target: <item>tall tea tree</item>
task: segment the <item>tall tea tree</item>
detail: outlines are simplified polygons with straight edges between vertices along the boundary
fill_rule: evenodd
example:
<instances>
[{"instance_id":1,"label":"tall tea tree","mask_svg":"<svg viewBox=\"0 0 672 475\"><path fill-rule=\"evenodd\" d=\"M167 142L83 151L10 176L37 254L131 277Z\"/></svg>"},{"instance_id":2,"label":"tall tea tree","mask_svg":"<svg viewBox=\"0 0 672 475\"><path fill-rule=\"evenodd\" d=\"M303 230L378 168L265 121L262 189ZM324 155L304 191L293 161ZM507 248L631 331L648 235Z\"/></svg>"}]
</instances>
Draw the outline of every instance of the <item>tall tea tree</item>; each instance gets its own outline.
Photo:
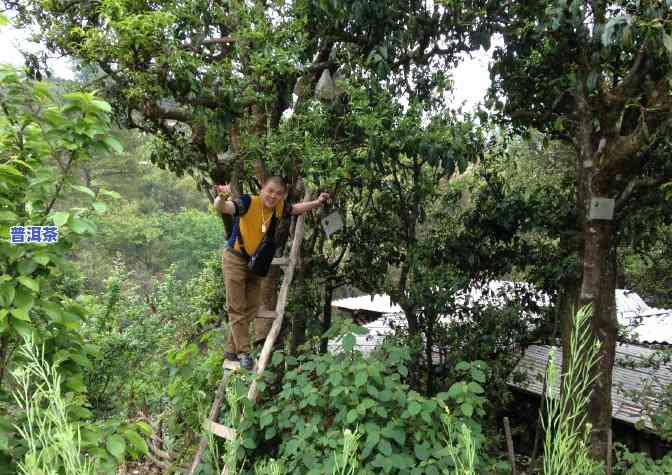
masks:
<instances>
[{"instance_id":1,"label":"tall tea tree","mask_svg":"<svg viewBox=\"0 0 672 475\"><path fill-rule=\"evenodd\" d=\"M560 0L549 3L538 1L509 4L501 10L501 29L505 44L494 53L492 94L504 120L516 126L532 126L553 134L571 144L576 153L577 213L582 236L579 250L583 268L579 299L579 305L592 304L594 311L592 318L593 333L602 344L598 378L594 386L589 411L594 430L592 440L594 456L605 457L607 432L611 422L611 385L617 327L614 296L616 277L616 248L621 221L636 207L635 197L648 188L660 186L672 177L667 142L672 116L672 96L670 92L672 73L672 6L669 1L572 1ZM614 199L615 210L612 219L590 219L590 208L597 198Z\"/></svg>"},{"instance_id":2,"label":"tall tea tree","mask_svg":"<svg viewBox=\"0 0 672 475\"><path fill-rule=\"evenodd\" d=\"M124 125L144 130L159 138L154 161L180 174L189 171L218 183L229 181L242 186L242 176L264 175L262 164L244 169L243 164L253 165L240 138L261 137L278 128L284 111L301 106L293 102L291 93L296 92L300 103L313 94L314 88L326 69L332 76L343 63L368 71L370 81L386 80L399 94L411 88L430 94L436 69L447 69L455 63L458 52L477 48L490 38L481 19L488 2L476 0L445 8L419 1L362 1L226 2L199 0L157 2L114 0L94 2L7 0L3 3L17 12L20 24L37 24L49 50L73 56L100 71L96 84L112 98L117 118ZM295 164L293 175L300 173L301 164Z\"/></svg>"}]
</instances>

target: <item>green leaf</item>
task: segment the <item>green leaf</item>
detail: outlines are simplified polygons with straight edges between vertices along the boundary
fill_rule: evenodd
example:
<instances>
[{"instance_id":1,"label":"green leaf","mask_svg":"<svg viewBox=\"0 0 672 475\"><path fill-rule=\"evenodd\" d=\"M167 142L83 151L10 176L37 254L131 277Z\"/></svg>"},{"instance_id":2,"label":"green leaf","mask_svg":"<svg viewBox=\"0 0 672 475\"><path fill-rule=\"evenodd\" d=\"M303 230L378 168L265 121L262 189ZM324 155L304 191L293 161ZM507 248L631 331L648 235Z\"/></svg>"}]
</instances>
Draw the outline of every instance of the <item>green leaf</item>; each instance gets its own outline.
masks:
<instances>
[{"instance_id":1,"label":"green leaf","mask_svg":"<svg viewBox=\"0 0 672 475\"><path fill-rule=\"evenodd\" d=\"M68 212L57 212L52 214L52 219L55 225L59 226L63 226L67 221L69 217L70 216Z\"/></svg>"},{"instance_id":2,"label":"green leaf","mask_svg":"<svg viewBox=\"0 0 672 475\"><path fill-rule=\"evenodd\" d=\"M246 448L251 450L256 448L257 446L256 442L253 437L248 436L243 438L243 446Z\"/></svg>"},{"instance_id":3,"label":"green leaf","mask_svg":"<svg viewBox=\"0 0 672 475\"><path fill-rule=\"evenodd\" d=\"M10 311L11 315L17 319L20 320L24 321L29 322L31 321L30 317L26 308L12 308Z\"/></svg>"},{"instance_id":4,"label":"green leaf","mask_svg":"<svg viewBox=\"0 0 672 475\"><path fill-rule=\"evenodd\" d=\"M0 307L8 308L12 303L14 299L15 295L15 288L11 282L5 282L0 285Z\"/></svg>"},{"instance_id":5,"label":"green leaf","mask_svg":"<svg viewBox=\"0 0 672 475\"><path fill-rule=\"evenodd\" d=\"M419 460L423 461L429 458L429 452L427 447L424 443L420 444L416 443L414 447L414 452L416 456Z\"/></svg>"},{"instance_id":6,"label":"green leaf","mask_svg":"<svg viewBox=\"0 0 672 475\"><path fill-rule=\"evenodd\" d=\"M355 334L360 335L364 335L368 334L369 330L362 326L358 325L355 325L351 327L351 331Z\"/></svg>"},{"instance_id":7,"label":"green leaf","mask_svg":"<svg viewBox=\"0 0 672 475\"><path fill-rule=\"evenodd\" d=\"M356 409L352 409L348 411L346 418L346 423L348 424L352 424L358 417L358 413Z\"/></svg>"},{"instance_id":8,"label":"green leaf","mask_svg":"<svg viewBox=\"0 0 672 475\"><path fill-rule=\"evenodd\" d=\"M32 292L23 287L18 287L15 289L14 306L20 308L26 308L26 310L30 310L34 303L34 298Z\"/></svg>"},{"instance_id":9,"label":"green leaf","mask_svg":"<svg viewBox=\"0 0 672 475\"><path fill-rule=\"evenodd\" d=\"M90 196L90 197L95 199L95 193L89 188L85 186L81 185L73 185L72 187L73 189L81 192Z\"/></svg>"},{"instance_id":10,"label":"green leaf","mask_svg":"<svg viewBox=\"0 0 672 475\"><path fill-rule=\"evenodd\" d=\"M486 379L486 377L485 373L481 370L477 368L472 368L471 372L470 373L472 378L476 381L480 383L485 383Z\"/></svg>"},{"instance_id":11,"label":"green leaf","mask_svg":"<svg viewBox=\"0 0 672 475\"><path fill-rule=\"evenodd\" d=\"M27 276L22 275L22 276L17 277L17 279L21 284L30 289L36 292L39 292L39 283L35 280Z\"/></svg>"},{"instance_id":12,"label":"green leaf","mask_svg":"<svg viewBox=\"0 0 672 475\"><path fill-rule=\"evenodd\" d=\"M269 440L273 438L277 433L277 429L273 426L271 426L267 428L264 435L265 439L265 440Z\"/></svg>"},{"instance_id":13,"label":"green leaf","mask_svg":"<svg viewBox=\"0 0 672 475\"><path fill-rule=\"evenodd\" d=\"M670 55L671 53L672 55L672 35L668 35L667 33L663 32L663 42L664 46Z\"/></svg>"},{"instance_id":14,"label":"green leaf","mask_svg":"<svg viewBox=\"0 0 672 475\"><path fill-rule=\"evenodd\" d=\"M367 383L368 375L365 371L361 371L356 374L354 383L356 387L362 386Z\"/></svg>"},{"instance_id":15,"label":"green leaf","mask_svg":"<svg viewBox=\"0 0 672 475\"><path fill-rule=\"evenodd\" d=\"M473 407L470 403L466 402L460 406L460 409L464 416L468 417L472 416L474 411Z\"/></svg>"},{"instance_id":16,"label":"green leaf","mask_svg":"<svg viewBox=\"0 0 672 475\"><path fill-rule=\"evenodd\" d=\"M96 231L95 225L90 221L86 219L82 218L77 218L73 217L70 221L70 227L75 233L79 234L83 234L87 233L94 234Z\"/></svg>"},{"instance_id":17,"label":"green leaf","mask_svg":"<svg viewBox=\"0 0 672 475\"><path fill-rule=\"evenodd\" d=\"M406 435L404 431L401 429L398 428L394 429L390 429L389 433L390 433L392 439L396 442L402 447L405 443L406 439Z\"/></svg>"},{"instance_id":18,"label":"green leaf","mask_svg":"<svg viewBox=\"0 0 672 475\"><path fill-rule=\"evenodd\" d=\"M471 381L467 386L470 392L474 393L479 394L483 393L484 391L483 387L479 384L475 382Z\"/></svg>"},{"instance_id":19,"label":"green leaf","mask_svg":"<svg viewBox=\"0 0 672 475\"><path fill-rule=\"evenodd\" d=\"M144 439L136 432L129 429L124 431L124 435L130 444L134 449L142 454L146 454L149 452L148 447Z\"/></svg>"},{"instance_id":20,"label":"green leaf","mask_svg":"<svg viewBox=\"0 0 672 475\"><path fill-rule=\"evenodd\" d=\"M416 401L411 401L408 406L408 410L412 417L418 414L419 414L422 408L422 406Z\"/></svg>"},{"instance_id":21,"label":"green leaf","mask_svg":"<svg viewBox=\"0 0 672 475\"><path fill-rule=\"evenodd\" d=\"M37 253L33 254L32 259L39 264L45 266L49 263L51 259L49 255L45 253L41 252L35 252Z\"/></svg>"},{"instance_id":22,"label":"green leaf","mask_svg":"<svg viewBox=\"0 0 672 475\"><path fill-rule=\"evenodd\" d=\"M273 419L272 415L268 413L264 413L260 418L259 420L259 424L261 428L263 428L268 425L272 424Z\"/></svg>"},{"instance_id":23,"label":"green leaf","mask_svg":"<svg viewBox=\"0 0 672 475\"><path fill-rule=\"evenodd\" d=\"M7 317L9 313L8 309L4 308L0 308L0 333L4 333L8 328L8 317Z\"/></svg>"},{"instance_id":24,"label":"green leaf","mask_svg":"<svg viewBox=\"0 0 672 475\"><path fill-rule=\"evenodd\" d=\"M23 174L13 166L5 164L0 164L0 175L4 175L6 178L10 179L15 182L23 180Z\"/></svg>"},{"instance_id":25,"label":"green leaf","mask_svg":"<svg viewBox=\"0 0 672 475\"><path fill-rule=\"evenodd\" d=\"M146 422L142 421L139 421L135 423L136 427L141 430L144 434L148 436L152 436L154 432L151 426Z\"/></svg>"},{"instance_id":26,"label":"green leaf","mask_svg":"<svg viewBox=\"0 0 672 475\"><path fill-rule=\"evenodd\" d=\"M387 457L391 456L392 454L392 447L389 441L385 439L381 439L378 445L378 448L381 453Z\"/></svg>"},{"instance_id":27,"label":"green leaf","mask_svg":"<svg viewBox=\"0 0 672 475\"><path fill-rule=\"evenodd\" d=\"M115 153L120 154L123 152L123 148L122 144L115 138L110 136L108 137L107 137L103 140L104 144L108 147L108 150L113 150Z\"/></svg>"},{"instance_id":28,"label":"green leaf","mask_svg":"<svg viewBox=\"0 0 672 475\"><path fill-rule=\"evenodd\" d=\"M108 196L114 199L120 199L121 197L122 196L118 193L114 191L104 189L100 189L99 192L100 195L103 195Z\"/></svg>"},{"instance_id":29,"label":"green leaf","mask_svg":"<svg viewBox=\"0 0 672 475\"><path fill-rule=\"evenodd\" d=\"M355 338L353 334L347 334L343 336L342 343L343 348L345 352L349 352L353 351L355 344Z\"/></svg>"},{"instance_id":30,"label":"green leaf","mask_svg":"<svg viewBox=\"0 0 672 475\"><path fill-rule=\"evenodd\" d=\"M343 379L343 375L339 372L335 372L330 375L328 379L328 383L335 387L340 385L342 383Z\"/></svg>"},{"instance_id":31,"label":"green leaf","mask_svg":"<svg viewBox=\"0 0 672 475\"><path fill-rule=\"evenodd\" d=\"M469 370L471 366L470 365L469 363L464 361L460 361L455 367L456 370L461 371L465 371Z\"/></svg>"},{"instance_id":32,"label":"green leaf","mask_svg":"<svg viewBox=\"0 0 672 475\"><path fill-rule=\"evenodd\" d=\"M27 275L31 274L37 267L37 262L30 258L25 258L21 260L17 266L17 269L20 274Z\"/></svg>"},{"instance_id":33,"label":"green leaf","mask_svg":"<svg viewBox=\"0 0 672 475\"><path fill-rule=\"evenodd\" d=\"M106 204L101 202L94 202L93 205L92 205L94 209L99 215L102 214L108 209Z\"/></svg>"},{"instance_id":34,"label":"green leaf","mask_svg":"<svg viewBox=\"0 0 672 475\"><path fill-rule=\"evenodd\" d=\"M24 321L16 319L12 319L10 323L12 328L21 336L25 339L32 337L33 329L32 325L30 325Z\"/></svg>"},{"instance_id":35,"label":"green leaf","mask_svg":"<svg viewBox=\"0 0 672 475\"><path fill-rule=\"evenodd\" d=\"M42 310L46 313L53 323L61 324L63 321L62 308L59 304L52 302L42 302L40 306L41 306Z\"/></svg>"},{"instance_id":36,"label":"green leaf","mask_svg":"<svg viewBox=\"0 0 672 475\"><path fill-rule=\"evenodd\" d=\"M463 391L462 390L462 382L456 382L449 388L448 395L449 396L454 399L461 395Z\"/></svg>"},{"instance_id":37,"label":"green leaf","mask_svg":"<svg viewBox=\"0 0 672 475\"><path fill-rule=\"evenodd\" d=\"M282 363L284 356L282 352L275 352L272 357L272 358L271 362L272 366L276 366Z\"/></svg>"},{"instance_id":38,"label":"green leaf","mask_svg":"<svg viewBox=\"0 0 672 475\"><path fill-rule=\"evenodd\" d=\"M124 454L126 450L126 443L123 437L117 434L113 434L107 438L106 445L107 450L114 456L117 461L121 463L124 458Z\"/></svg>"},{"instance_id":39,"label":"green leaf","mask_svg":"<svg viewBox=\"0 0 672 475\"><path fill-rule=\"evenodd\" d=\"M10 211L1 211L0 214L0 221L9 223L14 224L15 224L18 218L16 214Z\"/></svg>"},{"instance_id":40,"label":"green leaf","mask_svg":"<svg viewBox=\"0 0 672 475\"><path fill-rule=\"evenodd\" d=\"M112 109L110 104L107 102L103 100L92 100L91 103L94 107L104 112L109 113L110 113Z\"/></svg>"}]
</instances>

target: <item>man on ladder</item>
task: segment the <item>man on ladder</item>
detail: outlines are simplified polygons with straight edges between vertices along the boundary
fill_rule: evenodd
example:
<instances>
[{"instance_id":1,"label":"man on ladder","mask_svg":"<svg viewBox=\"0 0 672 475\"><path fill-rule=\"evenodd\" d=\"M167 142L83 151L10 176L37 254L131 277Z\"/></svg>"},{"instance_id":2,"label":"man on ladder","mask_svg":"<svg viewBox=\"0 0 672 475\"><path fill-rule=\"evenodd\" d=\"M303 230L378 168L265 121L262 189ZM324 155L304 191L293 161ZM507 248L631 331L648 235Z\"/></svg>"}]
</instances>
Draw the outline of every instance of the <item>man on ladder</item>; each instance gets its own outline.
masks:
<instances>
[{"instance_id":1,"label":"man on ladder","mask_svg":"<svg viewBox=\"0 0 672 475\"><path fill-rule=\"evenodd\" d=\"M220 212L232 215L236 218L227 247L222 257L230 327L225 359L232 361L239 361L242 368L252 370L254 366L254 361L249 354L250 350L249 325L257 316L260 304L262 278L269 269L259 271L250 268L250 259L256 259L258 250L263 251L265 239L273 242L276 220L295 215L299 215L322 206L329 198L329 193L321 193L316 200L287 205L285 198L287 187L283 178L279 176L271 176L265 180L259 194L252 196L244 194L232 200L230 185L218 185L215 190L218 195L214 202L214 207ZM256 335L257 342L266 335Z\"/></svg>"}]
</instances>

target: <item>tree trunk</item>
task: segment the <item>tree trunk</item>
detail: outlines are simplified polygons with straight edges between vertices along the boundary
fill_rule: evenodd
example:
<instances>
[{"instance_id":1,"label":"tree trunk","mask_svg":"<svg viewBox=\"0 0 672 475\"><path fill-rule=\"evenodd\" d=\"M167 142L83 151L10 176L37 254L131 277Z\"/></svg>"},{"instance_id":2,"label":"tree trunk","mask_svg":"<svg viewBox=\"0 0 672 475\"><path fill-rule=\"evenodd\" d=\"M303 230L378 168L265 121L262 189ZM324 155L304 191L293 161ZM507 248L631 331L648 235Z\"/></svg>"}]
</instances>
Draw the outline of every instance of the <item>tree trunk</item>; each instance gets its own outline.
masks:
<instances>
[{"instance_id":1,"label":"tree trunk","mask_svg":"<svg viewBox=\"0 0 672 475\"><path fill-rule=\"evenodd\" d=\"M293 312L291 320L290 354L294 356L298 355L298 349L306 340L306 316L304 311L300 310ZM295 285L294 286L298 302L305 301L301 296L303 294L304 276L303 272L298 272L294 281Z\"/></svg>"},{"instance_id":2,"label":"tree trunk","mask_svg":"<svg viewBox=\"0 0 672 475\"><path fill-rule=\"evenodd\" d=\"M562 364L562 374L566 373L570 359L570 339L573 329L573 318L579 308L579 298L581 287L581 275L576 275L574 279L570 278L566 279L562 284L563 288L559 291L559 297L557 306L558 318L561 324L561 338L563 354L569 356L563 357Z\"/></svg>"},{"instance_id":3,"label":"tree trunk","mask_svg":"<svg viewBox=\"0 0 672 475\"><path fill-rule=\"evenodd\" d=\"M319 352L326 355L328 347L328 339L325 335L327 331L331 328L332 318L331 304L333 295L333 287L327 282L324 289L324 297L323 318L321 323L321 327L322 337L320 341L320 345Z\"/></svg>"},{"instance_id":4,"label":"tree trunk","mask_svg":"<svg viewBox=\"0 0 672 475\"><path fill-rule=\"evenodd\" d=\"M583 277L579 305L592 304L593 311L591 325L594 337L601 343L600 360L597 366L597 378L594 384L588 409L588 419L592 425L591 450L592 456L598 460L606 460L608 447L608 432L611 427L612 410L611 389L617 330L615 301L616 261L616 230L613 221L594 221L586 222L584 233L585 239Z\"/></svg>"},{"instance_id":5,"label":"tree trunk","mask_svg":"<svg viewBox=\"0 0 672 475\"><path fill-rule=\"evenodd\" d=\"M425 352L427 372L426 389L426 396L430 398L433 393L434 385L433 357L433 350L434 340L433 336L434 330L434 325L428 323L426 330L426 337Z\"/></svg>"}]
</instances>

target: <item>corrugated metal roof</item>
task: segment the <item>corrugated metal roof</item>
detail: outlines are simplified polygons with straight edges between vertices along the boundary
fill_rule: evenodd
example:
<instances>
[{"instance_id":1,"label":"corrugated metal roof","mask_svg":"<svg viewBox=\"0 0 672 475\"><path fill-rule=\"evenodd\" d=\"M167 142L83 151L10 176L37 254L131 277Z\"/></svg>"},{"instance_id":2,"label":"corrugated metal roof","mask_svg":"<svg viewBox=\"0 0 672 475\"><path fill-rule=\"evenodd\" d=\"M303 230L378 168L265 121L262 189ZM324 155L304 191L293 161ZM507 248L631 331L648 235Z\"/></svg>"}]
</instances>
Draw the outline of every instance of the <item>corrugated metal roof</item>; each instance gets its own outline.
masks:
<instances>
[{"instance_id":1,"label":"corrugated metal roof","mask_svg":"<svg viewBox=\"0 0 672 475\"><path fill-rule=\"evenodd\" d=\"M641 297L633 291L625 289L617 289L615 293L618 323L627 328L628 341L645 344L672 344L672 310L649 307ZM529 283L502 281L493 280L482 286L475 286L465 291L458 292L456 296L456 304L461 305L471 305L475 304L503 306L509 301L515 301L518 291L533 292L535 303L542 307L550 304L550 297L543 292L538 291ZM399 306L391 303L390 297L384 294L377 294L372 296L368 295L337 300L332 303L334 307L350 310L363 310L383 314L404 314ZM450 320L450 316L445 316L441 318L445 322Z\"/></svg>"},{"instance_id":2,"label":"corrugated metal roof","mask_svg":"<svg viewBox=\"0 0 672 475\"><path fill-rule=\"evenodd\" d=\"M638 294L633 291L625 289L616 289L615 293L618 318L627 318L631 316L638 315L650 309L650 308Z\"/></svg>"},{"instance_id":3,"label":"corrugated metal roof","mask_svg":"<svg viewBox=\"0 0 672 475\"><path fill-rule=\"evenodd\" d=\"M379 294L372 296L366 295L361 297L347 298L333 301L332 305L337 308L352 310L362 310L380 313L383 315L374 321L363 326L369 332L365 335L356 335L355 348L367 356L378 346L382 343L385 337L394 333L397 328L407 328L407 321L403 312L399 306L391 304L389 296ZM484 305L503 306L512 301L516 300L517 293L524 290L526 292L535 291L531 284L503 281L491 281L485 286L475 286L466 291L460 291L456 297L456 305L469 307L475 304ZM541 306L548 305L548 297L540 291L532 298ZM338 351L341 342L332 341L329 345L330 351ZM439 349L435 348L433 359L436 364L440 363L441 358ZM442 323L447 324L452 320L453 315L443 315L439 318Z\"/></svg>"},{"instance_id":4,"label":"corrugated metal roof","mask_svg":"<svg viewBox=\"0 0 672 475\"><path fill-rule=\"evenodd\" d=\"M382 343L386 336L393 334L397 328L406 328L407 323L404 314L396 313L384 315L384 316L363 326L368 330L368 334L364 335L355 335L355 348L367 356L372 352ZM340 341L336 341L330 340L329 345L330 351L337 351L341 348Z\"/></svg>"},{"instance_id":5,"label":"corrugated metal roof","mask_svg":"<svg viewBox=\"0 0 672 475\"><path fill-rule=\"evenodd\" d=\"M652 358L655 351L644 347L626 344L618 344L616 350L616 359L613 372L612 401L612 412L613 418L633 424L642 420L647 428L652 428L650 421L647 417L647 413L654 413L658 406L659 399L657 395L668 385L672 384L672 363L659 363L656 368L640 367ZM555 364L560 368L562 364L562 348L543 345L531 345L526 350L513 372L509 380L509 385L541 396L543 387L543 377L547 364L551 348L555 348ZM515 379L520 374L527 376L523 381ZM643 392L641 397L636 397L635 392ZM559 382L555 382L557 390Z\"/></svg>"},{"instance_id":6,"label":"corrugated metal roof","mask_svg":"<svg viewBox=\"0 0 672 475\"><path fill-rule=\"evenodd\" d=\"M620 318L619 323L626 327L628 341L637 342L643 344L651 344L668 345L672 344L672 311L664 309L652 309L639 315L628 318Z\"/></svg>"},{"instance_id":7,"label":"corrugated metal roof","mask_svg":"<svg viewBox=\"0 0 672 475\"><path fill-rule=\"evenodd\" d=\"M502 305L514 298L519 292L533 293L533 300L540 306L549 305L550 299L546 293L536 290L530 283L493 280L483 285L475 285L467 290L463 290L456 293L456 303L461 305L477 303L481 305ZM339 299L332 302L333 307L349 310L364 310L383 314L402 313L401 306L392 303L390 297L384 293Z\"/></svg>"},{"instance_id":8,"label":"corrugated metal roof","mask_svg":"<svg viewBox=\"0 0 672 475\"><path fill-rule=\"evenodd\" d=\"M638 294L632 291L621 289L616 289L617 316L619 324L626 328L627 338L630 341L643 344L672 344L672 310L649 307Z\"/></svg>"}]
</instances>

